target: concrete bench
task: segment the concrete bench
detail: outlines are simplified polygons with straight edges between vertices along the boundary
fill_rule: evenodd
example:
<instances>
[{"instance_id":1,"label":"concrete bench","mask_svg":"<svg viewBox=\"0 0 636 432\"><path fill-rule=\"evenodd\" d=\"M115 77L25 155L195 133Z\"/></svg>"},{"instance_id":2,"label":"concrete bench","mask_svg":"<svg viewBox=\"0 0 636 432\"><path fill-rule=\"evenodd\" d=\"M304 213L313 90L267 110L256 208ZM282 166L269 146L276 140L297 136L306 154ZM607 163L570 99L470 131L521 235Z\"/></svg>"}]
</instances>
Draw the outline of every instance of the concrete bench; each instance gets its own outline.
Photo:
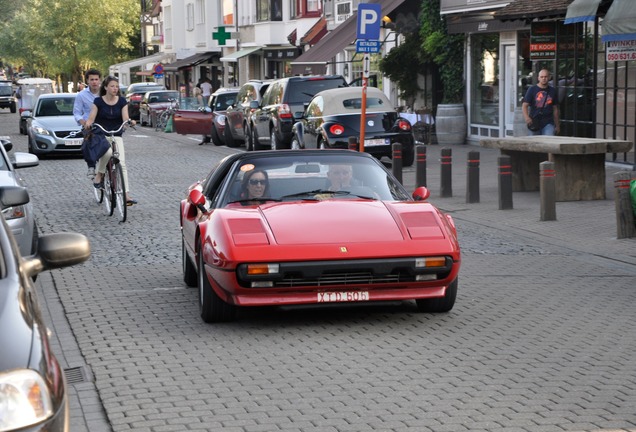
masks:
<instances>
[{"instance_id":1,"label":"concrete bench","mask_svg":"<svg viewBox=\"0 0 636 432\"><path fill-rule=\"evenodd\" d=\"M500 149L502 155L511 156L513 191L538 191L540 185L539 164L544 161L554 161L556 176L556 201L594 200L606 198L605 154L628 152L632 147L632 142L620 140L584 138L560 136L526 136L524 137L490 138L480 140L480 146L487 148Z\"/></svg>"}]
</instances>

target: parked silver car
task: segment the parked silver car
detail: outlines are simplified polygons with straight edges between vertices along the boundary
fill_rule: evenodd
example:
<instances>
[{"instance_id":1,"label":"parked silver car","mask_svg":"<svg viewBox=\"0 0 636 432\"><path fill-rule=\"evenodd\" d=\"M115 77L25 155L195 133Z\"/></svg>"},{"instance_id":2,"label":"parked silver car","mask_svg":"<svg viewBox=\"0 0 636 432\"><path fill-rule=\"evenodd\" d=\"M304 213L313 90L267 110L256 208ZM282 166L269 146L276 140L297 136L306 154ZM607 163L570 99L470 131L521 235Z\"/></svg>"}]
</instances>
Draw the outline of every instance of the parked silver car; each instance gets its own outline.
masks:
<instances>
[{"instance_id":1,"label":"parked silver car","mask_svg":"<svg viewBox=\"0 0 636 432\"><path fill-rule=\"evenodd\" d=\"M30 202L22 205L9 206L2 209L2 213L19 246L20 253L24 256L34 254L37 247L38 237L38 231L34 215L32 204ZM32 167L39 165L39 160L37 156L31 154L20 152L13 153L11 158L8 153L13 146L7 137L0 137L0 176L0 187L13 186L19 186L24 187L25 183L21 176L15 171L18 169Z\"/></svg>"},{"instance_id":2,"label":"parked silver car","mask_svg":"<svg viewBox=\"0 0 636 432\"><path fill-rule=\"evenodd\" d=\"M25 111L22 115L27 117L27 124L28 146L29 152L38 155L46 155L54 153L73 154L81 154L82 134L72 135L81 129L75 120L73 114L73 107L76 95L72 93L53 93L40 95L32 111Z\"/></svg>"},{"instance_id":3,"label":"parked silver car","mask_svg":"<svg viewBox=\"0 0 636 432\"><path fill-rule=\"evenodd\" d=\"M0 431L65 432L70 430L69 400L64 372L60 363L50 348L49 331L39 309L36 291L32 281L40 272L81 263L90 257L90 247L88 239L83 235L75 233L62 233L43 235L34 256L21 257L9 228L0 215L0 260L2 264L0 274L0 358ZM26 205L29 199L26 189L21 186L0 187L0 206L2 210Z\"/></svg>"}]
</instances>

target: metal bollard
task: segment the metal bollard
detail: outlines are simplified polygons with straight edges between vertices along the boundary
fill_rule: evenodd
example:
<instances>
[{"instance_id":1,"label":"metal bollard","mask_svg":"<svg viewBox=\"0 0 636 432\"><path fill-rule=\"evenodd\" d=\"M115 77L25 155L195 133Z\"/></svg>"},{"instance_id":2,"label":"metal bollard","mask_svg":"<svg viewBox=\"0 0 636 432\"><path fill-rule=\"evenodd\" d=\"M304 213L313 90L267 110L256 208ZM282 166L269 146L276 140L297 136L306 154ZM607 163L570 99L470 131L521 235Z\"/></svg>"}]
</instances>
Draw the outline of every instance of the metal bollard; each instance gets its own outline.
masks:
<instances>
[{"instance_id":1,"label":"metal bollard","mask_svg":"<svg viewBox=\"0 0 636 432\"><path fill-rule=\"evenodd\" d=\"M499 170L498 174L499 196L499 210L513 209L512 188L512 169L510 156L498 156L498 168Z\"/></svg>"},{"instance_id":2,"label":"metal bollard","mask_svg":"<svg viewBox=\"0 0 636 432\"><path fill-rule=\"evenodd\" d=\"M630 195L630 183L631 179L636 178L636 172L622 171L614 174L615 200L615 205L617 228L617 239L636 237L636 229L634 225L634 215Z\"/></svg>"},{"instance_id":3,"label":"metal bollard","mask_svg":"<svg viewBox=\"0 0 636 432\"><path fill-rule=\"evenodd\" d=\"M427 182L427 178L426 153L426 145L416 145L416 187L426 186Z\"/></svg>"},{"instance_id":4,"label":"metal bollard","mask_svg":"<svg viewBox=\"0 0 636 432\"><path fill-rule=\"evenodd\" d=\"M393 174L400 183L402 183L402 172L403 168L402 153L402 145L399 143L392 143L392 170Z\"/></svg>"},{"instance_id":5,"label":"metal bollard","mask_svg":"<svg viewBox=\"0 0 636 432\"><path fill-rule=\"evenodd\" d=\"M480 188L480 153L477 151L471 151L468 153L467 168L467 174L466 197L466 203L480 203L480 198L479 190Z\"/></svg>"},{"instance_id":6,"label":"metal bollard","mask_svg":"<svg viewBox=\"0 0 636 432\"><path fill-rule=\"evenodd\" d=\"M350 136L348 140L348 147L350 150L359 151L358 140L357 142L357 137L353 136Z\"/></svg>"},{"instance_id":7,"label":"metal bollard","mask_svg":"<svg viewBox=\"0 0 636 432\"><path fill-rule=\"evenodd\" d=\"M447 147L441 149L441 159L440 163L441 171L441 189L440 193L441 197L452 197L452 149Z\"/></svg>"},{"instance_id":8,"label":"metal bollard","mask_svg":"<svg viewBox=\"0 0 636 432\"><path fill-rule=\"evenodd\" d=\"M556 173L554 167L554 162L545 161L540 163L540 221L552 221L556 220Z\"/></svg>"}]
</instances>

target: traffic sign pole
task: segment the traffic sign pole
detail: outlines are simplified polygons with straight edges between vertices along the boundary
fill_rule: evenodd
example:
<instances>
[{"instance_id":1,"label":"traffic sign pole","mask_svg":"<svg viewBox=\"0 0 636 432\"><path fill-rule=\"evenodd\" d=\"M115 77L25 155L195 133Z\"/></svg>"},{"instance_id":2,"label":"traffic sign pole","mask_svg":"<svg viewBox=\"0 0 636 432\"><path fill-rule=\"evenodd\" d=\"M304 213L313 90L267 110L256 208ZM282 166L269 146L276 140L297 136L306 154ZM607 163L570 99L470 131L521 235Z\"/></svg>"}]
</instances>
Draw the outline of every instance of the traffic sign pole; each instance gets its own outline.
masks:
<instances>
[{"instance_id":1,"label":"traffic sign pole","mask_svg":"<svg viewBox=\"0 0 636 432\"><path fill-rule=\"evenodd\" d=\"M370 61L369 54L365 54L363 64L363 78L361 106L361 111L360 136L360 140L359 151L364 153L364 144L366 129L366 119L367 91L370 65Z\"/></svg>"}]
</instances>

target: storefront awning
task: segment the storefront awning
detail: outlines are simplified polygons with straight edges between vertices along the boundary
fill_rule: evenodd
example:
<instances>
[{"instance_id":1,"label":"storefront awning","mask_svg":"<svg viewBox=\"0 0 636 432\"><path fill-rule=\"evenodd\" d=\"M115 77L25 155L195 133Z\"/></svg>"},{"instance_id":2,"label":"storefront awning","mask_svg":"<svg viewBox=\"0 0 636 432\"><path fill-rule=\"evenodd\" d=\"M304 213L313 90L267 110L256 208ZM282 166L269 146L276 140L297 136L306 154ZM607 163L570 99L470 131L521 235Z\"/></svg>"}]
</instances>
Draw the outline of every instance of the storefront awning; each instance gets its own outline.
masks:
<instances>
[{"instance_id":1,"label":"storefront awning","mask_svg":"<svg viewBox=\"0 0 636 432\"><path fill-rule=\"evenodd\" d=\"M518 24L513 21L503 21L495 19L492 13L482 13L478 14L468 14L446 15L448 34L467 34L471 33L512 31L520 28L520 24Z\"/></svg>"},{"instance_id":2,"label":"storefront awning","mask_svg":"<svg viewBox=\"0 0 636 432\"><path fill-rule=\"evenodd\" d=\"M565 20L565 24L571 24L579 22L594 21L596 17L599 5L602 0L575 0L568 6Z\"/></svg>"},{"instance_id":3,"label":"storefront awning","mask_svg":"<svg viewBox=\"0 0 636 432\"><path fill-rule=\"evenodd\" d=\"M327 34L327 23L324 17L321 17L300 40L300 45L314 45L323 37Z\"/></svg>"},{"instance_id":4,"label":"storefront awning","mask_svg":"<svg viewBox=\"0 0 636 432\"><path fill-rule=\"evenodd\" d=\"M123 67L127 68L131 68L143 66L162 62L169 58L171 54L160 53L156 54L131 60L117 64L111 65L109 69L114 70L118 70Z\"/></svg>"},{"instance_id":5,"label":"storefront awning","mask_svg":"<svg viewBox=\"0 0 636 432\"><path fill-rule=\"evenodd\" d=\"M200 53L181 59L175 61L175 62L165 65L164 68L165 71L175 72L182 68L194 66L206 62L216 53L210 52L205 53Z\"/></svg>"},{"instance_id":6,"label":"storefront awning","mask_svg":"<svg viewBox=\"0 0 636 432\"><path fill-rule=\"evenodd\" d=\"M518 20L531 21L535 18L543 19L548 18L556 18L565 16L566 12L571 0L515 0L508 5L500 9L495 12L495 18L502 20Z\"/></svg>"},{"instance_id":7,"label":"storefront awning","mask_svg":"<svg viewBox=\"0 0 636 432\"><path fill-rule=\"evenodd\" d=\"M245 48L228 55L221 57L220 60L222 62L236 62L239 60L238 59L253 53L261 49L263 47L248 47L250 48Z\"/></svg>"},{"instance_id":8,"label":"storefront awning","mask_svg":"<svg viewBox=\"0 0 636 432\"><path fill-rule=\"evenodd\" d=\"M633 0L614 0L605 17L601 23L602 35L602 43L617 41L636 40L636 8Z\"/></svg>"},{"instance_id":9,"label":"storefront awning","mask_svg":"<svg viewBox=\"0 0 636 432\"><path fill-rule=\"evenodd\" d=\"M339 53L356 40L357 27L357 14L354 14L321 39L313 46L295 60L291 62L293 74L324 74L326 71L326 65ZM388 15L402 4L405 0L377 0L369 3L381 4L382 15Z\"/></svg>"}]
</instances>

